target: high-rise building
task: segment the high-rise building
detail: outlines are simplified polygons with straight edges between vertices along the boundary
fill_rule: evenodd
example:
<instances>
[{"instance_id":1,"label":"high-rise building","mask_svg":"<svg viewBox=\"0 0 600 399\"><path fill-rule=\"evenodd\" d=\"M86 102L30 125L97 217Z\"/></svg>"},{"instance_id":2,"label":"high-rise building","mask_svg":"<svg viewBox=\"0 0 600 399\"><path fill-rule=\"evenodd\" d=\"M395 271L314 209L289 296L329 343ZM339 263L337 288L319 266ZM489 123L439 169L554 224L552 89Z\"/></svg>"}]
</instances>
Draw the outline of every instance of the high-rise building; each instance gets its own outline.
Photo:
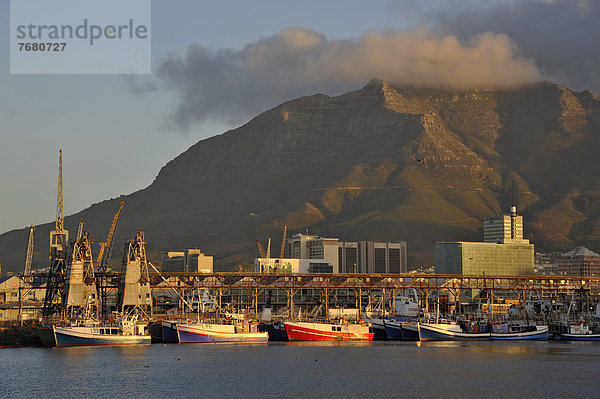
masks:
<instances>
[{"instance_id":1,"label":"high-rise building","mask_svg":"<svg viewBox=\"0 0 600 399\"><path fill-rule=\"evenodd\" d=\"M516 206L512 205L510 209L510 213L486 218L484 220L484 242L491 243L529 243L528 239L523 239L523 217L517 214Z\"/></svg>"},{"instance_id":2,"label":"high-rise building","mask_svg":"<svg viewBox=\"0 0 600 399\"><path fill-rule=\"evenodd\" d=\"M339 268L341 273L407 273L407 247L406 242L385 242L361 241L359 242L339 242L338 247Z\"/></svg>"},{"instance_id":3,"label":"high-rise building","mask_svg":"<svg viewBox=\"0 0 600 399\"><path fill-rule=\"evenodd\" d=\"M600 276L600 255L584 247L578 247L568 252L564 253L558 262L558 269L560 274L565 275L590 277L595 276Z\"/></svg>"}]
</instances>

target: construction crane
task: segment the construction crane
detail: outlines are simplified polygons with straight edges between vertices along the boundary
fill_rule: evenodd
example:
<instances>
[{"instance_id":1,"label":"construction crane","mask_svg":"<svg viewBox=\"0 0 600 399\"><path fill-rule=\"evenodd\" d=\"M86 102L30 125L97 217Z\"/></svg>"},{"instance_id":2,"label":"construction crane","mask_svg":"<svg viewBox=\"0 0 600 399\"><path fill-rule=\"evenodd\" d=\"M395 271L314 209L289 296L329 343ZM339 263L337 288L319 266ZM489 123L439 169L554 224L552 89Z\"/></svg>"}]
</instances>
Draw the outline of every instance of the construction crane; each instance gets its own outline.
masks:
<instances>
[{"instance_id":1,"label":"construction crane","mask_svg":"<svg viewBox=\"0 0 600 399\"><path fill-rule=\"evenodd\" d=\"M284 225L284 230L281 247L280 254L279 258L281 259L284 257L285 245L287 233L287 225Z\"/></svg>"},{"instance_id":2,"label":"construction crane","mask_svg":"<svg viewBox=\"0 0 600 399\"><path fill-rule=\"evenodd\" d=\"M110 259L112 252L116 230L121 211L124 205L124 201L120 202L118 211L115 213L110 230L109 230L106 242L100 242L100 250L97 259L98 271L104 272L107 270Z\"/></svg>"},{"instance_id":3,"label":"construction crane","mask_svg":"<svg viewBox=\"0 0 600 399\"><path fill-rule=\"evenodd\" d=\"M27 276L31 274L31 268L34 246L34 233L35 227L31 224L29 235L28 245L27 248L26 259L23 271L23 276Z\"/></svg>"}]
</instances>

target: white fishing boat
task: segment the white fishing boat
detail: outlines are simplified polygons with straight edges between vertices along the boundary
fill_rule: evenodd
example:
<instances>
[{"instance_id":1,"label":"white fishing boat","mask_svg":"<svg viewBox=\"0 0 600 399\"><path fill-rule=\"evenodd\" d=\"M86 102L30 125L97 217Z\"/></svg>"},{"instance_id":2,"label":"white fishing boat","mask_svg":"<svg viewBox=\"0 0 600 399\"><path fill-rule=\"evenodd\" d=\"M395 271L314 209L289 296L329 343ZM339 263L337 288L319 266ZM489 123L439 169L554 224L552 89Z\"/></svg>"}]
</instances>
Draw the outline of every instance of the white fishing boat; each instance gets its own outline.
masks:
<instances>
[{"instance_id":1,"label":"white fishing boat","mask_svg":"<svg viewBox=\"0 0 600 399\"><path fill-rule=\"evenodd\" d=\"M440 322L436 323L417 323L419 330L419 336L422 341L435 340L490 340L490 332L488 331L487 324L474 324L468 327L465 323L458 324L454 322Z\"/></svg>"},{"instance_id":2,"label":"white fishing boat","mask_svg":"<svg viewBox=\"0 0 600 399\"><path fill-rule=\"evenodd\" d=\"M134 320L124 320L117 323L105 324L98 324L87 322L81 322L77 325L65 326L52 326L53 333L55 338L56 346L60 347L71 346L119 345L150 344L151 338L148 332L147 324L138 323Z\"/></svg>"},{"instance_id":3,"label":"white fishing boat","mask_svg":"<svg viewBox=\"0 0 600 399\"><path fill-rule=\"evenodd\" d=\"M570 322L560 323L559 330L555 335L555 339L571 341L600 341L600 325L588 323L584 321L578 322Z\"/></svg>"}]
</instances>

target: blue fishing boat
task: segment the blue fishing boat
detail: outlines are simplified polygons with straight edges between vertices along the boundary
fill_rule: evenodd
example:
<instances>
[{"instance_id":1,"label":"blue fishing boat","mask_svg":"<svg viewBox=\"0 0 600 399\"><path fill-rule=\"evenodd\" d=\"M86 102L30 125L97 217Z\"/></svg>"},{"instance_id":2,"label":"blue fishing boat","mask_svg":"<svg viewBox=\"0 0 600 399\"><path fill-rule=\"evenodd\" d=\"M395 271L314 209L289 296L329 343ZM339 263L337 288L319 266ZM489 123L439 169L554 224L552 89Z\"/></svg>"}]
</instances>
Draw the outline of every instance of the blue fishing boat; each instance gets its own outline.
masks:
<instances>
[{"instance_id":1,"label":"blue fishing boat","mask_svg":"<svg viewBox=\"0 0 600 399\"><path fill-rule=\"evenodd\" d=\"M493 340L522 340L543 339L547 339L549 335L549 329L547 325L538 325L527 323L516 323L505 322L501 323L496 323L492 324L492 329L489 337Z\"/></svg>"},{"instance_id":2,"label":"blue fishing boat","mask_svg":"<svg viewBox=\"0 0 600 399\"><path fill-rule=\"evenodd\" d=\"M387 339L392 340L420 340L419 331L416 322L412 322L396 320L389 319L385 321L385 328Z\"/></svg>"}]
</instances>

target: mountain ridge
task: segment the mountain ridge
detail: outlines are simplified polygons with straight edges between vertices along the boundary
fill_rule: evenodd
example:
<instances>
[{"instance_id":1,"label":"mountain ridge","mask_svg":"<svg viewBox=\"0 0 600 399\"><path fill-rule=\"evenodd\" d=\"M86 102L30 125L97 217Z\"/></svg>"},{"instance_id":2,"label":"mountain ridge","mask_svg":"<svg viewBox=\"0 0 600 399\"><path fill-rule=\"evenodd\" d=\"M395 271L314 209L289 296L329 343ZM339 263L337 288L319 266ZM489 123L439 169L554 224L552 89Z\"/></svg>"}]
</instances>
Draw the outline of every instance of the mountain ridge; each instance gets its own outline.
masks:
<instances>
[{"instance_id":1,"label":"mountain ridge","mask_svg":"<svg viewBox=\"0 0 600 399\"><path fill-rule=\"evenodd\" d=\"M97 242L103 239L119 201L125 201L114 253L117 259L119 241L143 229L149 241L149 254L156 259L161 251L198 247L216 258L216 266L225 269L248 263L256 254L255 239L278 238L285 223L291 231L310 231L348 241L370 239L408 242L409 263L413 266L432 263L433 242L447 240L481 240L482 218L508 210L512 194L525 218L525 232L540 249L568 249L575 244L600 245L600 178L591 173L600 164L593 151L600 143L600 101L590 90L578 93L547 81L510 90L457 90L407 87L375 79L360 89L333 97L317 94L288 101L263 113L237 128L200 141L162 167L151 185L130 195L101 202L65 219L68 228L74 230L79 219L84 218ZM25 257L26 231L20 230L0 235L0 261L15 270ZM39 226L36 236L47 233L51 225ZM35 257L41 263L43 248Z\"/></svg>"}]
</instances>

